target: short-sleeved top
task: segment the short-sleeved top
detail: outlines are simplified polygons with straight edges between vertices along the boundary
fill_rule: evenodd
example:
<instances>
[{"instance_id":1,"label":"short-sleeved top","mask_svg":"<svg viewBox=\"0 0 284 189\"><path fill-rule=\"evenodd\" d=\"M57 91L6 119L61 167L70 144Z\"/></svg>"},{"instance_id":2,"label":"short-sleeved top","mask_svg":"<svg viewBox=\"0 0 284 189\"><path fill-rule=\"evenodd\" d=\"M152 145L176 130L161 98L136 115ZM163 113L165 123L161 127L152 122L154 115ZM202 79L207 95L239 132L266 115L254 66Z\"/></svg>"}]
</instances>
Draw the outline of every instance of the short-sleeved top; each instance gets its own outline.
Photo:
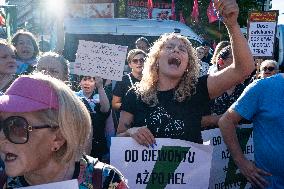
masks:
<instances>
[{"instance_id":1,"label":"short-sleeved top","mask_svg":"<svg viewBox=\"0 0 284 189\"><path fill-rule=\"evenodd\" d=\"M208 110L209 97L207 85L207 75L200 78L199 79L196 85L196 93L182 102L174 101L174 89L167 91L159 91L157 95L159 103L156 106L152 107L148 105L142 101L140 96L132 89L128 92L123 101L122 106L122 110L130 113L134 115L134 120L132 126L135 127L147 126L154 136L158 138L167 138L180 139L194 142L198 143L202 143L201 130L201 120L202 116L206 114Z\"/></svg>"},{"instance_id":2,"label":"short-sleeved top","mask_svg":"<svg viewBox=\"0 0 284 189\"><path fill-rule=\"evenodd\" d=\"M113 91L113 95L120 97L123 99L127 92L136 82L140 82L140 80L136 79L133 75L132 73L125 75L122 77L122 81L119 81L117 82Z\"/></svg>"},{"instance_id":3,"label":"short-sleeved top","mask_svg":"<svg viewBox=\"0 0 284 189\"><path fill-rule=\"evenodd\" d=\"M99 187L94 187L95 178L93 178L98 176L94 175L95 165L97 161L96 159L89 156L84 156L84 157L79 160L81 161L76 162L75 166L75 170L72 179L78 179L79 187L79 189L86 189L101 188ZM117 169L110 165L106 164L104 164L101 170L101 172L100 176L102 180L101 185L102 183L102 189L114 188L115 189L127 189L128 187L125 179L123 176ZM24 176L18 176L16 177L9 177L8 176L6 185L7 189L12 189L22 187L26 187L30 186L25 179Z\"/></svg>"},{"instance_id":4,"label":"short-sleeved top","mask_svg":"<svg viewBox=\"0 0 284 189\"><path fill-rule=\"evenodd\" d=\"M268 78L257 80L250 84L244 91L240 97L231 107L233 109L239 114L246 119L253 121L254 130L253 131L254 149L255 147L254 153L256 165L260 168L272 174L272 176L266 178L271 184L270 188L284 188L284 161L283 157L284 147L284 107L283 109L284 101L284 79L281 73Z\"/></svg>"}]
</instances>

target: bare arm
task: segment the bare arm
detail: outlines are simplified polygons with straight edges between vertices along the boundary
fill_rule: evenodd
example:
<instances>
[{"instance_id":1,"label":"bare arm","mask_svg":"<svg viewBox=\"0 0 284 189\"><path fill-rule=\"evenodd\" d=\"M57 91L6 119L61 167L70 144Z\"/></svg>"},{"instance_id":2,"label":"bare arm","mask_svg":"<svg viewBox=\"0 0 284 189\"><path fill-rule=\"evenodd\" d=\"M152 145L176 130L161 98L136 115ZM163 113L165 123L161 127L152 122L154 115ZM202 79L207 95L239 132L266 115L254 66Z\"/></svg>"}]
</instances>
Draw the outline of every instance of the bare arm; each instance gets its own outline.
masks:
<instances>
[{"instance_id":1,"label":"bare arm","mask_svg":"<svg viewBox=\"0 0 284 189\"><path fill-rule=\"evenodd\" d=\"M102 78L98 77L96 77L96 87L98 88L98 92L100 100L100 111L103 112L108 112L110 108L110 104L107 96L103 87L103 82Z\"/></svg>"},{"instance_id":2,"label":"bare arm","mask_svg":"<svg viewBox=\"0 0 284 189\"><path fill-rule=\"evenodd\" d=\"M214 0L215 7L221 14L223 18L223 21L225 24L229 33L232 50L233 58L233 63L228 67L221 71L211 75L209 75L208 80L208 89L210 98L212 99L219 96L228 89L235 85L240 83L249 76L254 69L254 63L252 55L248 45L247 41L241 32L240 27L237 21L237 18L239 13L239 9L237 4L235 0Z\"/></svg>"},{"instance_id":3,"label":"bare arm","mask_svg":"<svg viewBox=\"0 0 284 189\"><path fill-rule=\"evenodd\" d=\"M131 135L126 131L130 128L134 118L133 114L123 111L121 111L120 116L119 122L117 130L117 136L124 137L128 137Z\"/></svg>"},{"instance_id":4,"label":"bare arm","mask_svg":"<svg viewBox=\"0 0 284 189\"><path fill-rule=\"evenodd\" d=\"M218 127L218 122L220 118L223 115L205 115L207 116L203 116L201 122L201 127L204 128L211 128Z\"/></svg>"},{"instance_id":5,"label":"bare arm","mask_svg":"<svg viewBox=\"0 0 284 189\"><path fill-rule=\"evenodd\" d=\"M117 96L113 95L112 102L112 108L116 110L120 110L122 98Z\"/></svg>"},{"instance_id":6,"label":"bare arm","mask_svg":"<svg viewBox=\"0 0 284 189\"><path fill-rule=\"evenodd\" d=\"M218 123L224 140L231 154L233 159L238 167L239 167L240 171L247 179L253 186L263 188L268 185L268 182L261 176L268 176L272 174L266 172L261 169L257 168L252 162L246 159L241 149L236 133L236 126L241 119L242 118L238 113L231 109L229 109L220 119Z\"/></svg>"},{"instance_id":7,"label":"bare arm","mask_svg":"<svg viewBox=\"0 0 284 189\"><path fill-rule=\"evenodd\" d=\"M154 144L156 144L155 138L154 137L150 130L145 126L141 127L131 127L134 117L134 115L125 111L121 111L119 123L117 131L117 136L125 137L129 137L129 136L136 140L138 143L147 147L150 147L154 148Z\"/></svg>"}]
</instances>

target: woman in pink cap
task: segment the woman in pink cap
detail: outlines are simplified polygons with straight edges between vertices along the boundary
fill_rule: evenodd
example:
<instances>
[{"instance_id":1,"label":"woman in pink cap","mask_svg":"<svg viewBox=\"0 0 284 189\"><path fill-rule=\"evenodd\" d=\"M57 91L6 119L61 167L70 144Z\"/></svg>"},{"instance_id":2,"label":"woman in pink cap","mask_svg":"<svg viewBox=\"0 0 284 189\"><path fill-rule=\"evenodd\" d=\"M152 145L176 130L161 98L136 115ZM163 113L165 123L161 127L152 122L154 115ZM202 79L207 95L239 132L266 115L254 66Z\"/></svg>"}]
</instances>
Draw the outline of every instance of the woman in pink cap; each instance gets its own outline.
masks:
<instances>
[{"instance_id":1,"label":"woman in pink cap","mask_svg":"<svg viewBox=\"0 0 284 189\"><path fill-rule=\"evenodd\" d=\"M1 126L0 135L0 153L5 165L5 172L7 176L4 188L17 188L63 181L74 179L78 180L79 188L127 188L125 180L120 172L110 165L99 162L97 159L84 155L84 153L88 147L91 135L91 120L88 112L85 106L63 82L51 77L39 73L28 76L23 76L16 79L4 95L0 96L0 113Z\"/></svg>"}]
</instances>

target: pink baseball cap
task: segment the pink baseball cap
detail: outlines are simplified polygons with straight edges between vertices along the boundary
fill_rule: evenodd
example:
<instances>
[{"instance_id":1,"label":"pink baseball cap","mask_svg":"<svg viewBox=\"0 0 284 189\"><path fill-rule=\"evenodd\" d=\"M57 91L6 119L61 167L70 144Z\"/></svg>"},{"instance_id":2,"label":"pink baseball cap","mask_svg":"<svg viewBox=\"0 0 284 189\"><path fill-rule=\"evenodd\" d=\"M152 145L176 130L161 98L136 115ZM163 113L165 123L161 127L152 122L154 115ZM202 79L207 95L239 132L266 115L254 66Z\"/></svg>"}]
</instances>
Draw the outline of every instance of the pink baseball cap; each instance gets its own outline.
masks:
<instances>
[{"instance_id":1,"label":"pink baseball cap","mask_svg":"<svg viewBox=\"0 0 284 189\"><path fill-rule=\"evenodd\" d=\"M48 83L44 81L24 76L15 80L12 84L7 90L4 95L0 96L0 112L30 112L48 109L58 109L59 105L58 104L58 99L54 89L50 87Z\"/></svg>"}]
</instances>

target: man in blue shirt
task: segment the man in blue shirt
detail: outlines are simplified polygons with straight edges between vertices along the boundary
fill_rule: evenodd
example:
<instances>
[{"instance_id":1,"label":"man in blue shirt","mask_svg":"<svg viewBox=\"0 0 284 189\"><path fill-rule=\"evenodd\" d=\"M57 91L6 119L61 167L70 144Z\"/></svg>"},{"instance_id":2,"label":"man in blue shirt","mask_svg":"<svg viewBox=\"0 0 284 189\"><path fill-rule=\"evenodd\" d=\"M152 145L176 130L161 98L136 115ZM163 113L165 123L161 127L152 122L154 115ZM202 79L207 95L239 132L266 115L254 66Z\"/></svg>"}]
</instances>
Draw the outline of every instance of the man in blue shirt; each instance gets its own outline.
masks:
<instances>
[{"instance_id":1,"label":"man in blue shirt","mask_svg":"<svg viewBox=\"0 0 284 189\"><path fill-rule=\"evenodd\" d=\"M254 81L248 86L240 97L227 111L221 118L218 123L222 133L224 140L227 145L234 160L240 171L255 188L262 188L277 189L284 188L284 161L283 157L284 147L284 110L283 106L284 102L284 74L278 74L271 77ZM254 129L253 133L255 164L245 158L239 144L235 131L235 127L242 118L253 121Z\"/></svg>"}]
</instances>

